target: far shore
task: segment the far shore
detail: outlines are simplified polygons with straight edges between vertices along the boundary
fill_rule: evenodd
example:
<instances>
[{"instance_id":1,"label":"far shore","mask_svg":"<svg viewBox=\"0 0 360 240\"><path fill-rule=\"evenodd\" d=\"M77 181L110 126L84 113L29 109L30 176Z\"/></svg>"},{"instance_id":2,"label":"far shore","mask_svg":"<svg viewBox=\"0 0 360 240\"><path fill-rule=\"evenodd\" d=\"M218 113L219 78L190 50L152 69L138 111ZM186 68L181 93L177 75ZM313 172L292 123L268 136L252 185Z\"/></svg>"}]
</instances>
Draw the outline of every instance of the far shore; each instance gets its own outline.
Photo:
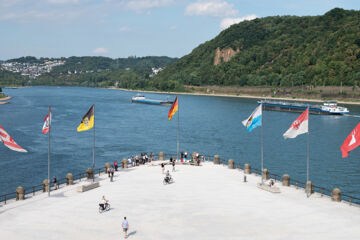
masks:
<instances>
[{"instance_id":1,"label":"far shore","mask_svg":"<svg viewBox=\"0 0 360 240\"><path fill-rule=\"evenodd\" d=\"M317 99L294 98L278 97L260 96L241 94L242 95L224 94L211 93L189 92L174 92L158 91L140 90L136 90L112 87L108 89L111 89L120 90L132 92L140 92L157 93L166 94L183 95L187 95L206 96L227 97L245 98L248 99L265 99L282 100L291 101L312 102L323 102L327 100ZM337 100L338 104L356 105L360 105L360 102L356 102L348 101Z\"/></svg>"}]
</instances>

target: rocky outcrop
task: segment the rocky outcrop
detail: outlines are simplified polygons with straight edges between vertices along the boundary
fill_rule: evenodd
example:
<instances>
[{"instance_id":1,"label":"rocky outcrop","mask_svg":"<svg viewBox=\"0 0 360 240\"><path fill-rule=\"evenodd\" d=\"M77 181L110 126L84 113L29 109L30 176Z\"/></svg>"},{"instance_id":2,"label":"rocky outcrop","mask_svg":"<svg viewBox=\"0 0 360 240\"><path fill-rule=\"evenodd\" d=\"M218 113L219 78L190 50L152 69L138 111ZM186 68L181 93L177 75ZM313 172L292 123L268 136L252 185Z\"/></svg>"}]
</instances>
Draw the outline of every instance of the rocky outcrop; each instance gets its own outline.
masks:
<instances>
[{"instance_id":1,"label":"rocky outcrop","mask_svg":"<svg viewBox=\"0 0 360 240\"><path fill-rule=\"evenodd\" d=\"M215 65L217 65L221 63L222 62L227 62L235 55L239 52L240 52L240 49L238 47L236 51L235 51L231 48L225 48L221 50L219 49L221 48L217 48L215 53L214 64Z\"/></svg>"}]
</instances>

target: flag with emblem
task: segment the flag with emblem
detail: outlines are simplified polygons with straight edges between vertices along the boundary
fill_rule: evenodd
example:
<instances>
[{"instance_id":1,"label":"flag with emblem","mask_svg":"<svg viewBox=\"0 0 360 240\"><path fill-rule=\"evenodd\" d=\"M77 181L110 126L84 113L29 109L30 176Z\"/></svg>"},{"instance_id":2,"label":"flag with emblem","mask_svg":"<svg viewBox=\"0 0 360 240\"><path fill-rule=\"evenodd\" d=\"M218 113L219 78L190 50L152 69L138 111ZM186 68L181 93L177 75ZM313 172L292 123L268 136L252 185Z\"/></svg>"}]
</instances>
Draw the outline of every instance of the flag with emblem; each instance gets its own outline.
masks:
<instances>
[{"instance_id":1,"label":"flag with emblem","mask_svg":"<svg viewBox=\"0 0 360 240\"><path fill-rule=\"evenodd\" d=\"M290 138L294 138L301 134L306 133L308 133L308 124L309 108L307 108L291 125L289 129L283 134L283 136L285 139Z\"/></svg>"},{"instance_id":2,"label":"flag with emblem","mask_svg":"<svg viewBox=\"0 0 360 240\"><path fill-rule=\"evenodd\" d=\"M248 132L250 132L255 128L262 125L262 104L260 104L253 112L248 118L242 121L242 124L247 128Z\"/></svg>"},{"instance_id":3,"label":"flag with emblem","mask_svg":"<svg viewBox=\"0 0 360 240\"><path fill-rule=\"evenodd\" d=\"M360 145L360 122L352 131L345 140L342 146L341 145L342 156L343 158L347 157L349 152L353 150Z\"/></svg>"},{"instance_id":4,"label":"flag with emblem","mask_svg":"<svg viewBox=\"0 0 360 240\"><path fill-rule=\"evenodd\" d=\"M78 127L77 130L78 132L82 131L86 131L92 129L94 125L94 105L92 105L90 109L88 111L83 117L81 123Z\"/></svg>"},{"instance_id":5,"label":"flag with emblem","mask_svg":"<svg viewBox=\"0 0 360 240\"><path fill-rule=\"evenodd\" d=\"M5 146L14 151L21 152L26 152L28 151L19 146L5 130L0 126L0 142L3 142Z\"/></svg>"},{"instance_id":6,"label":"flag with emblem","mask_svg":"<svg viewBox=\"0 0 360 240\"><path fill-rule=\"evenodd\" d=\"M49 106L49 114L44 118L44 122L43 126L42 131L43 134L47 134L49 132L51 125L51 120L52 116L51 109Z\"/></svg>"}]
</instances>

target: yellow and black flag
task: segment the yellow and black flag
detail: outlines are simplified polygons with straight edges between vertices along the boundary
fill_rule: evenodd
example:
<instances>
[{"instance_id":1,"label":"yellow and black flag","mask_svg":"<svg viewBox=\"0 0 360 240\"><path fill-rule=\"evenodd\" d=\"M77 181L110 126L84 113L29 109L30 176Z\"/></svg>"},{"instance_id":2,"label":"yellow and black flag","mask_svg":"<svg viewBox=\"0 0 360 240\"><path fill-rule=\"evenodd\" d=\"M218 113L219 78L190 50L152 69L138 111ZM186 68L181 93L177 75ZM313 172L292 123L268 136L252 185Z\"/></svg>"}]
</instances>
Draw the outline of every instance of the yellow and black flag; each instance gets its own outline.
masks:
<instances>
[{"instance_id":1,"label":"yellow and black flag","mask_svg":"<svg viewBox=\"0 0 360 240\"><path fill-rule=\"evenodd\" d=\"M83 117L81 123L78 127L77 130L78 132L82 131L86 131L92 129L94 125L94 105L92 105L90 109L88 111Z\"/></svg>"}]
</instances>

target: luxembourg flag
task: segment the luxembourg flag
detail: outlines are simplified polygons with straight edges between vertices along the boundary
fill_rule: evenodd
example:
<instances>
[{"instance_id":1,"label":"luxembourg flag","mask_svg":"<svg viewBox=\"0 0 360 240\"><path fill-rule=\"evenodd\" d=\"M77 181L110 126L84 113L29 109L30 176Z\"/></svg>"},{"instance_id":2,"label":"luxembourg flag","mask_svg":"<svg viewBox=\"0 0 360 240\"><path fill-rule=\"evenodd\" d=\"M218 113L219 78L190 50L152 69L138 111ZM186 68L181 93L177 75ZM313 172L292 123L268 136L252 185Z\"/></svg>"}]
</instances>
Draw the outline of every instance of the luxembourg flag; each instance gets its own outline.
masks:
<instances>
[{"instance_id":1,"label":"luxembourg flag","mask_svg":"<svg viewBox=\"0 0 360 240\"><path fill-rule=\"evenodd\" d=\"M283 134L283 136L285 139L290 138L294 138L301 134L309 132L308 131L308 124L309 108L307 108L291 125L289 129Z\"/></svg>"},{"instance_id":2,"label":"luxembourg flag","mask_svg":"<svg viewBox=\"0 0 360 240\"><path fill-rule=\"evenodd\" d=\"M250 132L255 128L262 125L262 104L260 104L253 112L248 118L243 121L242 120L242 124L246 127L248 132Z\"/></svg>"}]
</instances>

